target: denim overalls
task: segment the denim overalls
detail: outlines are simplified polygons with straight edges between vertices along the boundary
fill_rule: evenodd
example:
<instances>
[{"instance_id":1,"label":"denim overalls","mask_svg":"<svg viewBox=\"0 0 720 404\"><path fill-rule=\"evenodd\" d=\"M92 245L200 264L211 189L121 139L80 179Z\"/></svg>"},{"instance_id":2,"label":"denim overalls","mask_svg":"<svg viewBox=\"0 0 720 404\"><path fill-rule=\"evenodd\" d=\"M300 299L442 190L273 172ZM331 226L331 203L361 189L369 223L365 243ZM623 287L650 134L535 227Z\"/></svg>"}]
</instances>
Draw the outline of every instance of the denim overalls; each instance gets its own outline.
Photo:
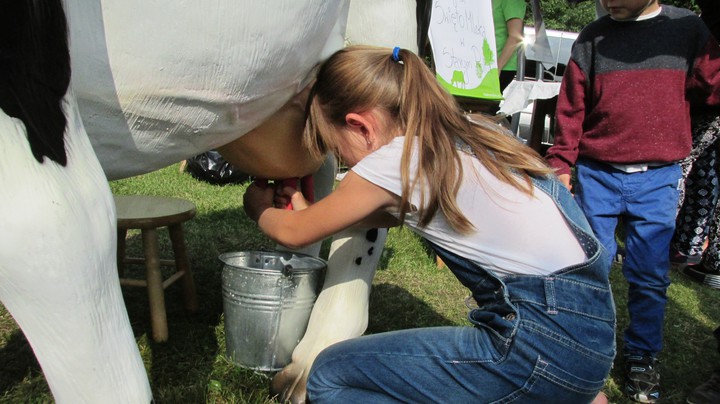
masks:
<instances>
[{"instance_id":1,"label":"denim overalls","mask_svg":"<svg viewBox=\"0 0 720 404\"><path fill-rule=\"evenodd\" d=\"M565 268L547 276L507 276L500 278L473 263L443 249L433 246L438 254L463 284L469 288L478 306L468 314L475 327L436 327L396 331L366 336L338 343L322 352L315 361L308 382L308 395L312 402L512 403L589 403L604 385L615 355L615 309L608 278L610 257L593 236L586 220L567 189L553 177L533 179L537 192L544 191L554 199L570 224L588 258L585 263Z\"/></svg>"}]
</instances>

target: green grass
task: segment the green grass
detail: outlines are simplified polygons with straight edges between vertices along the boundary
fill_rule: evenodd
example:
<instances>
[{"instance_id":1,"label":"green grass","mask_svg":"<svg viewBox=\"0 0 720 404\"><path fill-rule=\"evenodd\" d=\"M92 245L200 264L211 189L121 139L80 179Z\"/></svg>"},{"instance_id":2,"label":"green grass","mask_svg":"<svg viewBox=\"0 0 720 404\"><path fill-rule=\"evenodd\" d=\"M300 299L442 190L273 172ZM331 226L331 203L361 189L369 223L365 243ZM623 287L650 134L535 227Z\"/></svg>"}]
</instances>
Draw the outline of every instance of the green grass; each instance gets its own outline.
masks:
<instances>
[{"instance_id":1,"label":"green grass","mask_svg":"<svg viewBox=\"0 0 720 404\"><path fill-rule=\"evenodd\" d=\"M190 200L197 205L197 216L185 225L186 238L200 304L198 312L191 315L184 312L178 284L166 289L166 302L170 337L167 343L152 342L145 289L123 288L130 321L146 366L156 403L273 403L268 397L270 374L258 373L234 366L225 356L221 285L222 264L217 258L221 252L269 248L274 246L242 212L243 185L217 186L198 181L180 172L175 165L149 174L110 183L114 193L174 196ZM468 325L464 303L466 292L447 269L438 268L424 243L406 229L391 229L371 294L368 333L425 326ZM690 390L710 375L719 358L712 332L720 321L719 292L702 287L673 271L668 304L665 339L666 348L661 357L664 395L669 403L682 403ZM32 351L10 315L0 306L0 403L49 403L52 398ZM618 329L622 330L627 323L625 304L626 285L617 266L611 275L618 311ZM622 396L622 362L618 359L605 390L614 404L627 402ZM135 256L140 250L139 233L130 232L127 252ZM171 249L166 232L161 231L161 248L167 255ZM130 266L128 275L143 277L143 268Z\"/></svg>"}]
</instances>

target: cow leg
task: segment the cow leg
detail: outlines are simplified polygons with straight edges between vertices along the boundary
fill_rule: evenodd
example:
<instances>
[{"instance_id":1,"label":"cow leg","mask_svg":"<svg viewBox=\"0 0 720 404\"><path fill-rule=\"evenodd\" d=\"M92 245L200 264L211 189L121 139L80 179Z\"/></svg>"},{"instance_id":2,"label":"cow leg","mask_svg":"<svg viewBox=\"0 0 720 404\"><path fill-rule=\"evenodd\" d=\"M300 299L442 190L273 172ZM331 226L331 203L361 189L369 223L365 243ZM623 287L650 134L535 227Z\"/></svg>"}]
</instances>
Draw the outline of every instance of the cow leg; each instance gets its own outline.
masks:
<instances>
[{"instance_id":1,"label":"cow leg","mask_svg":"<svg viewBox=\"0 0 720 404\"><path fill-rule=\"evenodd\" d=\"M324 285L313 308L305 335L293 352L292 361L274 377L271 386L271 395L276 396L282 402L302 403L305 401L307 376L316 356L322 350L333 343L362 335L368 324L368 305L371 283L384 246L387 233L386 229L349 229L335 236L331 245ZM334 158L330 157L315 176L315 194L318 200L332 191L336 169ZM315 256L319 254L321 243L317 243L304 249L295 251Z\"/></svg>"},{"instance_id":2,"label":"cow leg","mask_svg":"<svg viewBox=\"0 0 720 404\"><path fill-rule=\"evenodd\" d=\"M68 122L65 133L66 167L47 160L40 165L30 153L24 126L0 111L0 182L3 194L0 202L0 300L15 319L33 349L56 403L147 403L152 401L152 393L145 368L127 314L118 277L116 261L116 212L110 188L81 123L75 100L68 94L64 102Z\"/></svg>"},{"instance_id":3,"label":"cow leg","mask_svg":"<svg viewBox=\"0 0 720 404\"><path fill-rule=\"evenodd\" d=\"M292 361L273 378L271 386L271 395L277 395L280 402L305 403L307 375L316 357L324 349L334 343L362 335L367 328L369 299L371 285L387 234L387 229L349 229L335 236L329 255L327 272L323 288L314 306L305 335L293 352Z\"/></svg>"}]
</instances>

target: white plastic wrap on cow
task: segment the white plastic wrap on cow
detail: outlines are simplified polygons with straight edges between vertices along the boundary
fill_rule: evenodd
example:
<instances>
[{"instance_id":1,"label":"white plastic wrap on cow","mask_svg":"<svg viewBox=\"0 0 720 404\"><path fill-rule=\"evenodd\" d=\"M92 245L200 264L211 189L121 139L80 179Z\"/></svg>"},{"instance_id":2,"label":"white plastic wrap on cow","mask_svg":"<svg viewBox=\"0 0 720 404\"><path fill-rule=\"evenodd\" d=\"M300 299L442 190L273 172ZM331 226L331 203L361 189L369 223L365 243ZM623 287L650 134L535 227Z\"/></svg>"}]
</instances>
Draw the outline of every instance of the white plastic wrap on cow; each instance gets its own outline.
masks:
<instances>
[{"instance_id":1,"label":"white plastic wrap on cow","mask_svg":"<svg viewBox=\"0 0 720 404\"><path fill-rule=\"evenodd\" d=\"M82 125L73 97L66 97L65 107L68 125L65 137L68 164L64 167L47 158L42 165L33 158L23 123L0 110L0 211L4 212L0 217L0 299L24 332L37 357L56 403L149 403L152 396L146 373L128 318L119 283L116 262L116 212L110 189Z\"/></svg>"},{"instance_id":2,"label":"white plastic wrap on cow","mask_svg":"<svg viewBox=\"0 0 720 404\"><path fill-rule=\"evenodd\" d=\"M375 46L394 47L398 46L418 53L417 38L416 0L352 0L350 6L346 34L346 43L353 45L365 44Z\"/></svg>"},{"instance_id":3,"label":"white plastic wrap on cow","mask_svg":"<svg viewBox=\"0 0 720 404\"><path fill-rule=\"evenodd\" d=\"M98 0L64 0L69 23L74 88L84 123L106 175L111 179L126 177L151 171L228 143L258 126L308 84L314 66L343 45L349 1L279 0L253 1L223 0L194 1Z\"/></svg>"}]
</instances>

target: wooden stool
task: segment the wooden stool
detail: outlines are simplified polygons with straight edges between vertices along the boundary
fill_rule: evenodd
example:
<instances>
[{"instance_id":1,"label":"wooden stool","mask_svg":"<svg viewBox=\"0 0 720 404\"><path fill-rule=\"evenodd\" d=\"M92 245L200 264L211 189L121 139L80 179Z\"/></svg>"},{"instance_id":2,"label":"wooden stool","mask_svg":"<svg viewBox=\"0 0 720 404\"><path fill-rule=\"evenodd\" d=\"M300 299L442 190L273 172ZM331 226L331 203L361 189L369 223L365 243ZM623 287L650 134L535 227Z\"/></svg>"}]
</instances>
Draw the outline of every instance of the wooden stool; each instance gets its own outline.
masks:
<instances>
[{"instance_id":1,"label":"wooden stool","mask_svg":"<svg viewBox=\"0 0 720 404\"><path fill-rule=\"evenodd\" d=\"M195 286L184 241L182 223L194 217L196 212L195 206L192 202L177 198L153 196L119 196L114 196L117 214L117 237L118 241L117 256L119 276L121 285L147 287L153 337L156 342L168 341L168 332L164 293L164 289L181 278L183 289L183 298L186 309L191 312L197 311L198 306ZM141 229L144 258L125 257L127 229ZM160 259L157 228L168 226L169 234L174 254L174 260ZM146 268L146 280L123 278L125 264L141 264L144 263ZM163 282L160 266L175 266L176 272Z\"/></svg>"}]
</instances>

